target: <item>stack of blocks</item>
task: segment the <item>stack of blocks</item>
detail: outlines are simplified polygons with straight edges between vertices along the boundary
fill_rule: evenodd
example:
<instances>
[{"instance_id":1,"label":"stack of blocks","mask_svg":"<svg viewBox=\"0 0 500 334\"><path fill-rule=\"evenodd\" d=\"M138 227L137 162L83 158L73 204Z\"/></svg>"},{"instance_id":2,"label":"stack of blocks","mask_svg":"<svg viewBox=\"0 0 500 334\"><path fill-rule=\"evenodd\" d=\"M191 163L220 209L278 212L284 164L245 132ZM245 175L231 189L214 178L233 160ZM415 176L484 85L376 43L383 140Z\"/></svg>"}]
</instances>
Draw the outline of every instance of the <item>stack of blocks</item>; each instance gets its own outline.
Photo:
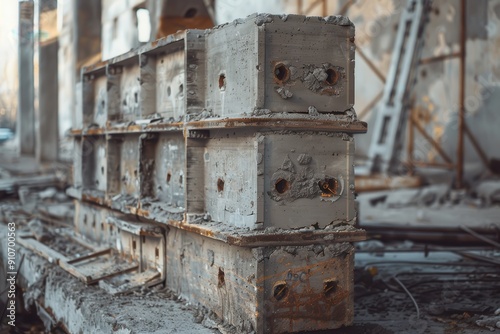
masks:
<instances>
[{"instance_id":1,"label":"stack of blocks","mask_svg":"<svg viewBox=\"0 0 500 334\"><path fill-rule=\"evenodd\" d=\"M80 118L73 132L75 147L73 187L67 192L76 199L75 229L82 235L141 261L140 270L155 269L161 273L167 287L190 302L201 305L241 332L278 333L339 328L353 321L353 242L363 240L364 232L354 227L357 214L354 204L353 134L366 132L366 124L357 120L354 110L354 27L347 18L264 15L260 14L207 30L188 30L148 44L129 53L84 69L82 75ZM155 227L154 233L145 233L142 224Z\"/></svg>"}]
</instances>

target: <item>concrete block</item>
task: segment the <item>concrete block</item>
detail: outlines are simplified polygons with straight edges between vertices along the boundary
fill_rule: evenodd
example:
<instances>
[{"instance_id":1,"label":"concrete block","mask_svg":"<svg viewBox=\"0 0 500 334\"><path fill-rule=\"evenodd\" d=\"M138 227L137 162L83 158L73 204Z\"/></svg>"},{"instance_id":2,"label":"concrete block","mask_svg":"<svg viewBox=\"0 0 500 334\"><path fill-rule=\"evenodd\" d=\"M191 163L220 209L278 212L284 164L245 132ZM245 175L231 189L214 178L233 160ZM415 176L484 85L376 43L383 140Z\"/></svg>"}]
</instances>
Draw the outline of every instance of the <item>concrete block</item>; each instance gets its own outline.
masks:
<instances>
[{"instance_id":1,"label":"concrete block","mask_svg":"<svg viewBox=\"0 0 500 334\"><path fill-rule=\"evenodd\" d=\"M116 135L108 137L107 154L107 171L108 169L107 179L108 183L106 196L109 200L117 195L138 199L140 194L140 138L140 134L131 133L124 135Z\"/></svg>"},{"instance_id":2,"label":"concrete block","mask_svg":"<svg viewBox=\"0 0 500 334\"><path fill-rule=\"evenodd\" d=\"M173 133L164 133L143 135L141 139L141 157L140 161L141 189L141 195L144 200L157 201L162 202L171 207L179 207L183 208L185 205L185 178L186 174L185 157L185 141L181 132Z\"/></svg>"},{"instance_id":3,"label":"concrete block","mask_svg":"<svg viewBox=\"0 0 500 334\"><path fill-rule=\"evenodd\" d=\"M107 163L107 143L104 136L84 136L82 140L82 152L81 156L82 162L82 178L83 192L90 193L98 193L104 195L107 189L107 176L108 172Z\"/></svg>"},{"instance_id":4,"label":"concrete block","mask_svg":"<svg viewBox=\"0 0 500 334\"><path fill-rule=\"evenodd\" d=\"M176 121L182 120L185 114L199 114L204 106L205 76L205 49L204 30L187 30L157 41L145 49L141 55L141 84L146 98L142 100L145 110L144 115L156 113L162 116L165 120Z\"/></svg>"},{"instance_id":5,"label":"concrete block","mask_svg":"<svg viewBox=\"0 0 500 334\"><path fill-rule=\"evenodd\" d=\"M354 27L349 20L338 20L331 18L309 17L297 15L282 15L254 14L243 20L239 20L212 29L206 36L206 54L208 65L206 75L207 87L205 108L222 117L232 117L249 115L259 110L282 113L308 113L308 108L312 106L321 113L344 112L354 105Z\"/></svg>"},{"instance_id":6,"label":"concrete block","mask_svg":"<svg viewBox=\"0 0 500 334\"><path fill-rule=\"evenodd\" d=\"M132 219L123 217L116 217L108 215L107 222L115 226L119 232L114 246L124 257L136 260L139 264L139 272L143 272L149 270L154 270L160 272L162 278L165 278L166 270L165 261L166 257L165 236L165 230L152 224L142 223Z\"/></svg>"},{"instance_id":7,"label":"concrete block","mask_svg":"<svg viewBox=\"0 0 500 334\"><path fill-rule=\"evenodd\" d=\"M81 189L83 177L82 172L82 137L75 137L73 141L73 162L72 169L73 173L72 182L73 187L77 189Z\"/></svg>"},{"instance_id":8,"label":"concrete block","mask_svg":"<svg viewBox=\"0 0 500 334\"><path fill-rule=\"evenodd\" d=\"M107 86L106 69L104 65L86 73L84 69L82 80L82 110L83 114L82 118L83 122L83 127L85 128L92 125L94 126L105 127L108 115L108 101Z\"/></svg>"},{"instance_id":9,"label":"concrete block","mask_svg":"<svg viewBox=\"0 0 500 334\"><path fill-rule=\"evenodd\" d=\"M75 217L74 221L75 227L75 231L80 235L103 246L111 246L116 245L116 240L118 236L118 231L115 226L112 225L107 222L108 212L105 208L89 204L82 201L75 201Z\"/></svg>"},{"instance_id":10,"label":"concrete block","mask_svg":"<svg viewBox=\"0 0 500 334\"><path fill-rule=\"evenodd\" d=\"M136 54L129 58L119 61L111 61L108 63L107 72L108 98L109 102L108 109L108 121L133 121L141 118L141 94L139 58Z\"/></svg>"},{"instance_id":11,"label":"concrete block","mask_svg":"<svg viewBox=\"0 0 500 334\"><path fill-rule=\"evenodd\" d=\"M345 134L330 134L314 132L263 132L218 130L211 132L208 139L189 139L187 143L187 161L188 169L186 206L188 214L208 214L210 220L227 224L233 226L254 229L273 227L288 229L314 226L320 228L341 223L354 223L356 213L354 208L353 177L353 158L354 148L352 137Z\"/></svg>"},{"instance_id":12,"label":"concrete block","mask_svg":"<svg viewBox=\"0 0 500 334\"><path fill-rule=\"evenodd\" d=\"M189 232L171 227L167 236L167 287L189 301L203 305L214 312L226 322L236 327L239 332L274 333L284 333L335 328L351 324L353 319L353 246L347 243L311 247L279 247L245 248L237 247Z\"/></svg>"}]
</instances>

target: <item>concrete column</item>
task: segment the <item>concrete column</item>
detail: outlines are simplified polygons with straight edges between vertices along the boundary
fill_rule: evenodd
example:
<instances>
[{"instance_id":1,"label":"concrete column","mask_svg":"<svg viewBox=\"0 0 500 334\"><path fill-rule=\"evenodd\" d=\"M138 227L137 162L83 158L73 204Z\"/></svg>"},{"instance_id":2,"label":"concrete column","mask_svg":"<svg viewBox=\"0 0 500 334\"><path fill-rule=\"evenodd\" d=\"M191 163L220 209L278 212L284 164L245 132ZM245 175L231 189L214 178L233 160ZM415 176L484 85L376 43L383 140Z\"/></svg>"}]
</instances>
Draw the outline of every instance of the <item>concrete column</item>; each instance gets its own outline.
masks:
<instances>
[{"instance_id":1,"label":"concrete column","mask_svg":"<svg viewBox=\"0 0 500 334\"><path fill-rule=\"evenodd\" d=\"M36 147L36 156L39 161L56 161L58 158L59 142L58 119L58 46L57 15L57 0L38 0L37 4L38 8L39 35L38 64L39 62L38 91L38 119L36 131L37 136Z\"/></svg>"},{"instance_id":2,"label":"concrete column","mask_svg":"<svg viewBox=\"0 0 500 334\"><path fill-rule=\"evenodd\" d=\"M16 134L19 145L21 155L35 155L35 128L34 105L34 40L33 36L34 20L34 5L33 1L19 1L19 18L18 65L19 79L18 108L16 130Z\"/></svg>"}]
</instances>

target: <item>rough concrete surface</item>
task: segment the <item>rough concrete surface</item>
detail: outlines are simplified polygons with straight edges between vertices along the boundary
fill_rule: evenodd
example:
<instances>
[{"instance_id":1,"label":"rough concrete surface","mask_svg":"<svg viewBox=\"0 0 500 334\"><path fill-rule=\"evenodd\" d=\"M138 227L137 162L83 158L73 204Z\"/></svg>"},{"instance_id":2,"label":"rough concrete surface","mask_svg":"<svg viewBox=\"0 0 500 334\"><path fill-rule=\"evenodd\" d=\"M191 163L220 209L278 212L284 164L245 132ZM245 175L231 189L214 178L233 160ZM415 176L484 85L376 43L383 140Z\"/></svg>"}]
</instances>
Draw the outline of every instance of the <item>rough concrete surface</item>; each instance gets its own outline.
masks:
<instances>
[{"instance_id":1,"label":"rough concrete surface","mask_svg":"<svg viewBox=\"0 0 500 334\"><path fill-rule=\"evenodd\" d=\"M64 323L67 331L71 333L171 333L195 333L200 334L217 333L217 331L206 328L201 324L195 323L192 309L183 302L171 300L172 295L162 289L154 289L124 296L110 296L97 286L87 286L58 267L44 260L25 249L19 247L18 254L18 264L22 255L25 255L23 265L19 271L20 275L19 279L26 292L25 299L27 303L34 302L30 296L42 301L44 306L55 319ZM6 258L6 250L3 246L0 250L3 264ZM0 235L4 236L7 232L5 225L0 225ZM25 305L29 308L34 305Z\"/></svg>"}]
</instances>

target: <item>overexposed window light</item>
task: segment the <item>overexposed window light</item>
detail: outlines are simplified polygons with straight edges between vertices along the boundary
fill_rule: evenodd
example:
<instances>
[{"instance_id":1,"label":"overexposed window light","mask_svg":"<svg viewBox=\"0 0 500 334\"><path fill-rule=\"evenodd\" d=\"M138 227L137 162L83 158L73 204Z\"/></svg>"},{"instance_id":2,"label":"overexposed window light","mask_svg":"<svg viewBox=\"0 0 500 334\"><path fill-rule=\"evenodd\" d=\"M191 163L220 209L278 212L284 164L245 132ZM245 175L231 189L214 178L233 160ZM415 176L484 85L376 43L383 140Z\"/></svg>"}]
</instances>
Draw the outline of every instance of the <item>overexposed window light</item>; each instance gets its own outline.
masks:
<instances>
[{"instance_id":1,"label":"overexposed window light","mask_svg":"<svg viewBox=\"0 0 500 334\"><path fill-rule=\"evenodd\" d=\"M141 9L143 8L136 10L137 22L138 34L138 38L139 42L147 42L150 40L151 30L151 25L149 11L146 9Z\"/></svg>"}]
</instances>

